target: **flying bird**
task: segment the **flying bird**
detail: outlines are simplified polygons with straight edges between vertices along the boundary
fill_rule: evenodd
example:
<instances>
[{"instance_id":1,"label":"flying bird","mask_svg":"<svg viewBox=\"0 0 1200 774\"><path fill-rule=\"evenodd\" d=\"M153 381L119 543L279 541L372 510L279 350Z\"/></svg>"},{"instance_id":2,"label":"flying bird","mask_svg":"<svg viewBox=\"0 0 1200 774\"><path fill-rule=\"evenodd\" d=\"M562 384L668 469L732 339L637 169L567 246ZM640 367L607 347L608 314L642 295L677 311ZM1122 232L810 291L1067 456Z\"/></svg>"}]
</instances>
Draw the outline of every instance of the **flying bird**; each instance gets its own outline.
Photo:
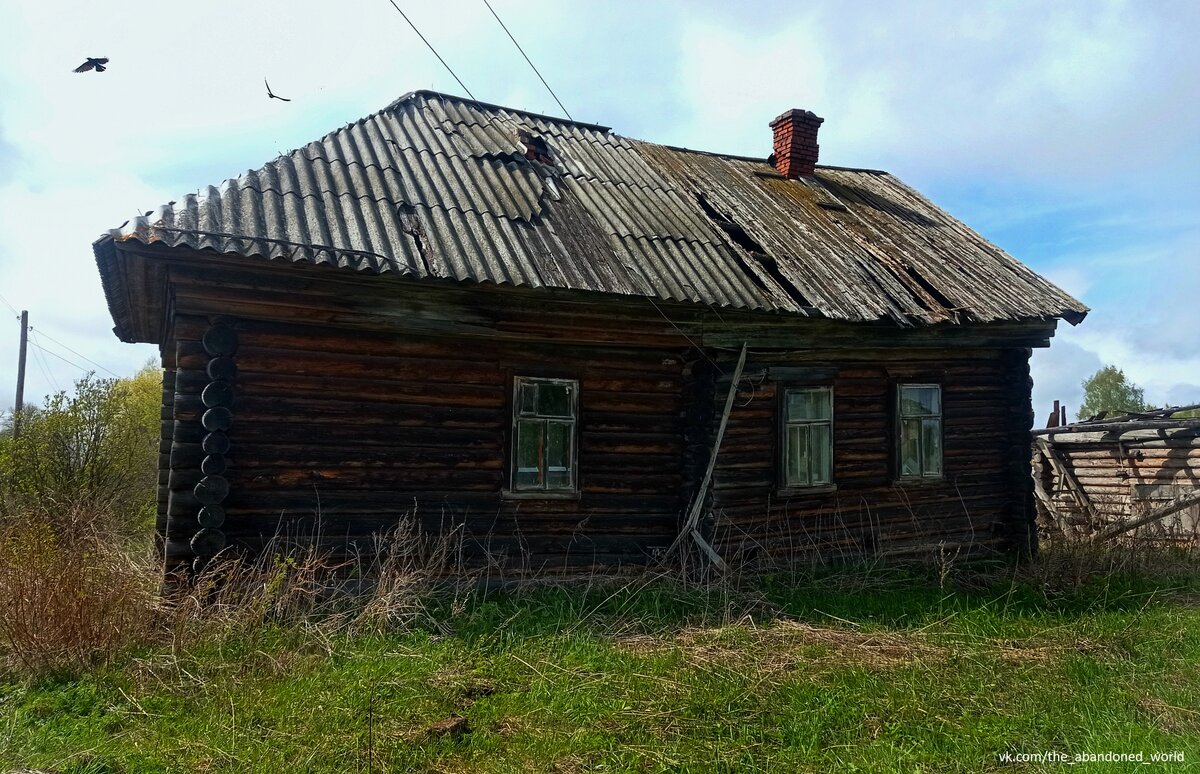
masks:
<instances>
[{"instance_id":1,"label":"flying bird","mask_svg":"<svg viewBox=\"0 0 1200 774\"><path fill-rule=\"evenodd\" d=\"M290 102L292 100L289 98L284 98L277 95L273 93L265 77L264 79L264 83L266 87L268 96L269 98L278 99L282 101Z\"/></svg>"},{"instance_id":2,"label":"flying bird","mask_svg":"<svg viewBox=\"0 0 1200 774\"><path fill-rule=\"evenodd\" d=\"M108 57L88 57L85 62L72 71L76 73L82 73L94 70L97 72L104 72L109 61Z\"/></svg>"}]
</instances>

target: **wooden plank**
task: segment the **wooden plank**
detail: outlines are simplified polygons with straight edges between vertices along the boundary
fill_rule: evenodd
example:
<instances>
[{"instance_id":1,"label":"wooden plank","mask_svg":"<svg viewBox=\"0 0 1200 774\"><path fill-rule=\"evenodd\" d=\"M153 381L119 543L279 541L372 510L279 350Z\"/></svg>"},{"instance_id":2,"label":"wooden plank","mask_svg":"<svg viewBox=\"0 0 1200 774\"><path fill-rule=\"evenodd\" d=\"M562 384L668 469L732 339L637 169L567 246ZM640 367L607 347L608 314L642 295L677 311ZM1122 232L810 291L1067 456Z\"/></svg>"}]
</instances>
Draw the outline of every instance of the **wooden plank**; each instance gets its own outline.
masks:
<instances>
[{"instance_id":1,"label":"wooden plank","mask_svg":"<svg viewBox=\"0 0 1200 774\"><path fill-rule=\"evenodd\" d=\"M1035 471L1032 477L1035 496L1043 506L1048 516L1066 537L1073 538L1077 535L1077 529L1060 513L1057 505L1045 487L1039 475ZM1037 451L1048 466L1053 466L1045 457L1039 445Z\"/></svg>"},{"instance_id":2,"label":"wooden plank","mask_svg":"<svg viewBox=\"0 0 1200 774\"><path fill-rule=\"evenodd\" d=\"M1181 497L1170 503L1155 509L1143 517L1115 526L1097 533L1092 538L1092 542L1104 542L1141 527L1161 520L1170 515L1195 505L1200 505L1200 488L1191 494Z\"/></svg>"},{"instance_id":3,"label":"wooden plank","mask_svg":"<svg viewBox=\"0 0 1200 774\"><path fill-rule=\"evenodd\" d=\"M683 538L693 533L698 537L696 528L716 463L717 458L737 393L737 388L746 360L748 345L743 343L737 363L733 373L716 437L712 446L707 467L679 536L668 550L668 555L675 551Z\"/></svg>"},{"instance_id":4,"label":"wooden plank","mask_svg":"<svg viewBox=\"0 0 1200 774\"><path fill-rule=\"evenodd\" d=\"M1037 446L1052 469L1066 484L1078 503L1093 520L1096 515L1096 511L1084 488L1067 465L1057 457L1050 442L1039 436L1035 441Z\"/></svg>"}]
</instances>

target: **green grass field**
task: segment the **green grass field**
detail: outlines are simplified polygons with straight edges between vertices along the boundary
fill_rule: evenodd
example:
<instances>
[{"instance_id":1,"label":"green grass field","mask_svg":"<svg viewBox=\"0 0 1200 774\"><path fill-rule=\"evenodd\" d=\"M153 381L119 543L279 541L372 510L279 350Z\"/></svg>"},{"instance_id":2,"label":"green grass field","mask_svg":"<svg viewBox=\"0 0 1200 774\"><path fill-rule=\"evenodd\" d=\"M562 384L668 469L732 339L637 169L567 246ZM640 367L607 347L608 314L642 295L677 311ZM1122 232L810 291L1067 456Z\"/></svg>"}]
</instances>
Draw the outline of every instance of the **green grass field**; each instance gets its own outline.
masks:
<instances>
[{"instance_id":1,"label":"green grass field","mask_svg":"<svg viewBox=\"0 0 1200 774\"><path fill-rule=\"evenodd\" d=\"M1200 582L1191 578L1099 574L1064 591L1029 575L954 586L922 571L845 568L756 581L742 588L688 589L667 581L428 595L416 624L353 633L297 622L224 630L173 645L166 640L120 656L101 668L0 680L0 768L30 767L66 774L125 772L651 772L1064 770L1065 764L1005 762L1004 753L1183 753L1183 764L1102 763L1083 770L1200 770Z\"/></svg>"}]
</instances>

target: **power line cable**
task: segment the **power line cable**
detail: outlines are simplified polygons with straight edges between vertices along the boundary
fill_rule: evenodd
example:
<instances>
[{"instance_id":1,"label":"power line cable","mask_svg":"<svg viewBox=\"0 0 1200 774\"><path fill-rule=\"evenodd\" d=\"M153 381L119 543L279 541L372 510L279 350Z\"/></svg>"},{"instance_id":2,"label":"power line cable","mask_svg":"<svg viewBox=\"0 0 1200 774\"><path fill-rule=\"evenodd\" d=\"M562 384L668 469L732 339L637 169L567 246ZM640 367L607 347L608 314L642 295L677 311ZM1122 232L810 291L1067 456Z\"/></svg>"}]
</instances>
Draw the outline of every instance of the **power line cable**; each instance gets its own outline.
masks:
<instances>
[{"instance_id":1,"label":"power line cable","mask_svg":"<svg viewBox=\"0 0 1200 774\"><path fill-rule=\"evenodd\" d=\"M62 361L84 373L91 373L91 371L56 353L47 349L34 341L30 341L31 345L39 349L43 352L52 356Z\"/></svg>"},{"instance_id":2,"label":"power line cable","mask_svg":"<svg viewBox=\"0 0 1200 774\"><path fill-rule=\"evenodd\" d=\"M658 312L676 331L683 338L706 360L724 377L725 373L716 362L705 353L703 349L674 322L648 294L645 298Z\"/></svg>"},{"instance_id":3,"label":"power line cable","mask_svg":"<svg viewBox=\"0 0 1200 774\"><path fill-rule=\"evenodd\" d=\"M35 348L34 351L35 359L43 375L49 384L53 386L56 392L60 391L61 389L48 366L47 362L43 353Z\"/></svg>"},{"instance_id":4,"label":"power line cable","mask_svg":"<svg viewBox=\"0 0 1200 774\"><path fill-rule=\"evenodd\" d=\"M56 344L89 363L96 366L116 378L121 378L120 375L73 349L47 334L41 330L37 330L42 338L48 339ZM30 326L30 331L34 330L33 326Z\"/></svg>"},{"instance_id":5,"label":"power line cable","mask_svg":"<svg viewBox=\"0 0 1200 774\"><path fill-rule=\"evenodd\" d=\"M394 0L388 0L391 4L404 19L446 69L451 74L466 93L473 101L478 101L463 82L430 43Z\"/></svg>"},{"instance_id":6,"label":"power line cable","mask_svg":"<svg viewBox=\"0 0 1200 774\"><path fill-rule=\"evenodd\" d=\"M0 293L0 300L19 318L20 314L16 308Z\"/></svg>"},{"instance_id":7,"label":"power line cable","mask_svg":"<svg viewBox=\"0 0 1200 774\"><path fill-rule=\"evenodd\" d=\"M561 101L537 68L533 63L494 9L488 0L483 0L489 10L529 65L555 100L569 120L575 121Z\"/></svg>"},{"instance_id":8,"label":"power line cable","mask_svg":"<svg viewBox=\"0 0 1200 774\"><path fill-rule=\"evenodd\" d=\"M46 355L43 355L40 351L35 348L34 353L37 359L37 368L42 371L42 376L46 378L46 383L53 387L55 392L59 392L63 389L59 385L59 380L54 378L54 371L46 360Z\"/></svg>"}]
</instances>

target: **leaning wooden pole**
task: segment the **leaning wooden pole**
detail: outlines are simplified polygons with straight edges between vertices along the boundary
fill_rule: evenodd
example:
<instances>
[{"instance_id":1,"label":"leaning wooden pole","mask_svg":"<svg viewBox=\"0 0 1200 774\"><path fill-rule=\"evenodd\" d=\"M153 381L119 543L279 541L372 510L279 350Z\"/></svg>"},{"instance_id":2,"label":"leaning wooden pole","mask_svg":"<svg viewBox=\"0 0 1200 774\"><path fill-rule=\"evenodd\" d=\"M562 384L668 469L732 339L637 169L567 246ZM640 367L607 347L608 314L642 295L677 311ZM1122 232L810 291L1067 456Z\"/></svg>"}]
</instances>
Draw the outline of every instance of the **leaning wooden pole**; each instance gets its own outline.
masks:
<instances>
[{"instance_id":1,"label":"leaning wooden pole","mask_svg":"<svg viewBox=\"0 0 1200 774\"><path fill-rule=\"evenodd\" d=\"M24 405L24 394L28 336L28 310L22 310L20 317L21 327L15 400L13 420L13 438L20 436L22 410Z\"/></svg>"},{"instance_id":2,"label":"leaning wooden pole","mask_svg":"<svg viewBox=\"0 0 1200 774\"><path fill-rule=\"evenodd\" d=\"M1183 509L1196 505L1200 505L1200 490L1189 495L1179 498L1172 502L1155 509L1143 517L1127 523L1114 526L1104 531L1095 534L1092 538L1092 542L1103 542L1164 518Z\"/></svg>"},{"instance_id":3,"label":"leaning wooden pole","mask_svg":"<svg viewBox=\"0 0 1200 774\"><path fill-rule=\"evenodd\" d=\"M737 364L733 373L724 408L703 478L695 494L686 519L678 535L666 554L671 555L685 538L692 537L718 569L725 570L725 563L713 547L701 536L697 527L714 469L719 451L726 429L747 355L748 345L743 343Z\"/></svg>"}]
</instances>

